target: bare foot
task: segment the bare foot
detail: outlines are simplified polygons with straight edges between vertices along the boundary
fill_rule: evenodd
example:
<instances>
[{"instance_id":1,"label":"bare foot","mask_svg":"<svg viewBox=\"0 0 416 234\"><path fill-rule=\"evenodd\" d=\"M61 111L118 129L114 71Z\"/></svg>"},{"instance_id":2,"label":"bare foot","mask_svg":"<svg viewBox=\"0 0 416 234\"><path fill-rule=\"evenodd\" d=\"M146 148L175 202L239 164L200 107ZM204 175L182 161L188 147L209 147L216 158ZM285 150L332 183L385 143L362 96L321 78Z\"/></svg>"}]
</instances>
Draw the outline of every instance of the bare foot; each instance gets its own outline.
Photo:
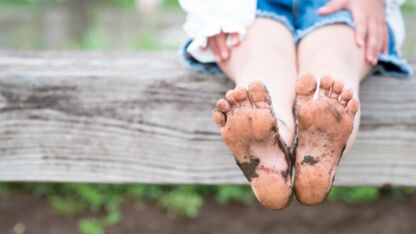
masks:
<instances>
[{"instance_id":1,"label":"bare foot","mask_svg":"<svg viewBox=\"0 0 416 234\"><path fill-rule=\"evenodd\" d=\"M299 79L296 89L297 94L296 107L298 141L295 156L295 191L298 201L307 205L312 205L320 203L324 200L332 185L338 164L353 128L354 117L358 109L359 102L353 98L353 90L345 88L342 82L334 80L328 76L322 77L320 83L320 94L318 99L312 99L317 87L317 83L314 77L308 74Z\"/></svg>"},{"instance_id":2,"label":"bare foot","mask_svg":"<svg viewBox=\"0 0 416 234\"><path fill-rule=\"evenodd\" d=\"M291 167L289 153L286 145L280 138L276 118L272 110L270 97L265 86L259 81L255 81L250 84L248 90L244 88L238 87L233 90L228 91L224 99L219 100L213 115L213 119L221 127L221 135L224 141L235 157L238 165L250 183L255 194L260 203L266 207L272 209L281 209L287 206L290 200L292 192L291 185Z\"/></svg>"}]
</instances>

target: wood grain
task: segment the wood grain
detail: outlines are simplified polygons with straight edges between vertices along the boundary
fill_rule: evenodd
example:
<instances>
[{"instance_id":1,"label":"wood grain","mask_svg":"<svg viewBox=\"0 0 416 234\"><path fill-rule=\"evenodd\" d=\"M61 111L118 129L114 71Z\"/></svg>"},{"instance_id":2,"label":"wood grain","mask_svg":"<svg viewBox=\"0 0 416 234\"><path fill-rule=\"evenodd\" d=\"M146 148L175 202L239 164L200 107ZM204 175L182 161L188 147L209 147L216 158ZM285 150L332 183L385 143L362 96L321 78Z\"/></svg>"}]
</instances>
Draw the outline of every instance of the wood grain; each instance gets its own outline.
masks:
<instances>
[{"instance_id":1,"label":"wood grain","mask_svg":"<svg viewBox=\"0 0 416 234\"><path fill-rule=\"evenodd\" d=\"M139 53L13 52L4 52L0 53L0 181L42 181L115 183L212 184L243 184L247 183L220 138L216 127L211 120L211 112L216 102L233 84L222 78L206 76L189 72L174 53ZM362 123L357 142L353 148L342 160L335 183L340 186L362 186L371 185L416 186L416 78L401 80L392 78L372 77L364 82L361 89L362 111Z\"/></svg>"}]
</instances>

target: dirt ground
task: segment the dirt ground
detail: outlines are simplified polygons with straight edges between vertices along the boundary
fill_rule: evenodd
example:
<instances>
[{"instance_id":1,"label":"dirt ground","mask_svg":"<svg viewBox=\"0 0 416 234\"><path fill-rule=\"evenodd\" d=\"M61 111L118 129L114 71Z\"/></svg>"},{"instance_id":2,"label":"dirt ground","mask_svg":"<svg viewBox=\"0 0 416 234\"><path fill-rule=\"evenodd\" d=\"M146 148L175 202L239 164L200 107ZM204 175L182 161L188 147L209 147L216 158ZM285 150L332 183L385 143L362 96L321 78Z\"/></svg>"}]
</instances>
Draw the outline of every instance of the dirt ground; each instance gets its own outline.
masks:
<instances>
[{"instance_id":1,"label":"dirt ground","mask_svg":"<svg viewBox=\"0 0 416 234\"><path fill-rule=\"evenodd\" d=\"M416 198L401 200L390 198L383 198L375 202L360 204L346 204L342 202L328 202L315 207L307 207L294 203L284 211L276 212L266 210L256 203L246 206L241 204L233 203L226 205L219 205L212 199L207 200L198 218L194 219L188 219L168 216L163 210L152 204L137 202L130 202L124 205L124 217L120 223L108 229L106 233L113 234L164 233L179 233L183 234L192 233L204 234L213 233L238 233L242 234L249 233L288 233L292 234L313 233L325 234L330 233L402 234L416 234ZM24 225L27 234L72 234L77 233L77 220L82 216L58 215L53 212L46 200L38 197L12 194L0 196L0 234L7 234L17 233Z\"/></svg>"}]
</instances>

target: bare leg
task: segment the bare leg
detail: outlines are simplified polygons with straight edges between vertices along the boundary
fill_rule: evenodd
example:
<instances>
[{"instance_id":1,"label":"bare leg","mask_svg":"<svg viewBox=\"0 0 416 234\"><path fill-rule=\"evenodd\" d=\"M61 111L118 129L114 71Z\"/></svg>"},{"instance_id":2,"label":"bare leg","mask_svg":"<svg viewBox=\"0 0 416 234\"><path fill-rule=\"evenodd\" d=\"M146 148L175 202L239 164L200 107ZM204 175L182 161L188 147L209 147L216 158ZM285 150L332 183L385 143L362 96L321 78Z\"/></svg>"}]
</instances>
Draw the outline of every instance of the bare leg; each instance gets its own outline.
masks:
<instances>
[{"instance_id":1,"label":"bare leg","mask_svg":"<svg viewBox=\"0 0 416 234\"><path fill-rule=\"evenodd\" d=\"M345 149L350 147L355 140L359 125L360 118L358 96L360 82L368 72L370 67L365 61L365 54L363 48L359 48L355 45L353 29L347 26L338 24L323 27L313 32L301 41L298 50L298 59L301 77L297 86L297 102L296 107L298 135L298 143L295 166L296 173L295 180L295 189L297 198L302 203L312 205L322 202L326 196L332 184L335 174L336 168ZM313 97L317 89L320 95ZM316 88L319 82L320 89Z\"/></svg>"},{"instance_id":2,"label":"bare leg","mask_svg":"<svg viewBox=\"0 0 416 234\"><path fill-rule=\"evenodd\" d=\"M257 18L253 24L249 29L248 33L242 44L232 50L231 58L224 63L220 64L221 69L239 86L247 87L251 82L259 80L263 82L269 91L272 101L272 105L275 113L281 122L279 123L280 133L288 145L291 145L294 139L294 125L293 109L295 98L295 89L297 73L296 69L295 48L292 35L288 29L282 24L273 20L264 18Z\"/></svg>"},{"instance_id":3,"label":"bare leg","mask_svg":"<svg viewBox=\"0 0 416 234\"><path fill-rule=\"evenodd\" d=\"M291 145L294 137L294 125L293 108L295 96L296 69L295 62L295 49L292 36L288 29L278 22L268 19L258 18L249 29L246 37L240 45L231 51L231 58L220 65L222 69L230 78L236 82L237 88L226 93L226 98L220 100L214 113L214 121L221 127L221 136L236 158L238 164L249 181L256 196L263 205L272 209L280 209L286 207L291 198L291 165L286 145Z\"/></svg>"}]
</instances>

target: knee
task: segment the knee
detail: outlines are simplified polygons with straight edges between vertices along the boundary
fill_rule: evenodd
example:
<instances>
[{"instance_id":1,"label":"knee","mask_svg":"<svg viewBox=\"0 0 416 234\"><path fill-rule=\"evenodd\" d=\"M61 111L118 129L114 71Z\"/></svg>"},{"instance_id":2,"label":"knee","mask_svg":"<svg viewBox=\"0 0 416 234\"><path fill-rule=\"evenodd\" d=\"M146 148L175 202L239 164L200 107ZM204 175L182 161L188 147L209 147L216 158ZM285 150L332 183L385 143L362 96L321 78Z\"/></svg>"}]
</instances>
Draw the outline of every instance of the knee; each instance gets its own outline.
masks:
<instances>
[{"instance_id":1,"label":"knee","mask_svg":"<svg viewBox=\"0 0 416 234\"><path fill-rule=\"evenodd\" d=\"M301 73L310 73L314 74L317 78L322 75L328 75L338 76L340 75L348 77L353 77L357 76L354 69L352 68L350 63L344 59L341 59L337 53L333 51L329 51L324 49L323 51L315 54L311 59L306 62L299 61L301 68Z\"/></svg>"},{"instance_id":2,"label":"knee","mask_svg":"<svg viewBox=\"0 0 416 234\"><path fill-rule=\"evenodd\" d=\"M341 68L345 69L348 67L348 63L345 59L344 60L342 55L337 52L336 50L323 48L322 50L318 52L313 55L309 62L311 67L312 66L336 68Z\"/></svg>"}]
</instances>

